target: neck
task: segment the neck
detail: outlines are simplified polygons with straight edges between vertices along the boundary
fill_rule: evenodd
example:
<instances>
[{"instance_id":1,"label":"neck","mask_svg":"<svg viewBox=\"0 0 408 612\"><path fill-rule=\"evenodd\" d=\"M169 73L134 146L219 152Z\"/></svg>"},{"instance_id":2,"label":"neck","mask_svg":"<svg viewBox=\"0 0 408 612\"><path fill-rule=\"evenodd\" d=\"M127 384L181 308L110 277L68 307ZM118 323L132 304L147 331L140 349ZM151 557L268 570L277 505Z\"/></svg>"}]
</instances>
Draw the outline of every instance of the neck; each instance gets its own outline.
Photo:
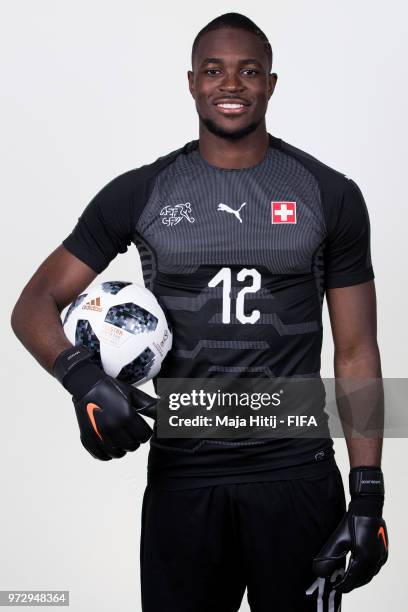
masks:
<instances>
[{"instance_id":1,"label":"neck","mask_svg":"<svg viewBox=\"0 0 408 612\"><path fill-rule=\"evenodd\" d=\"M199 151L202 157L210 164L219 167L229 169L233 168L236 169L253 166L260 162L266 154L269 144L269 137L264 121L251 133L237 140L233 140L214 134L208 130L206 126L200 120L199 137Z\"/></svg>"}]
</instances>

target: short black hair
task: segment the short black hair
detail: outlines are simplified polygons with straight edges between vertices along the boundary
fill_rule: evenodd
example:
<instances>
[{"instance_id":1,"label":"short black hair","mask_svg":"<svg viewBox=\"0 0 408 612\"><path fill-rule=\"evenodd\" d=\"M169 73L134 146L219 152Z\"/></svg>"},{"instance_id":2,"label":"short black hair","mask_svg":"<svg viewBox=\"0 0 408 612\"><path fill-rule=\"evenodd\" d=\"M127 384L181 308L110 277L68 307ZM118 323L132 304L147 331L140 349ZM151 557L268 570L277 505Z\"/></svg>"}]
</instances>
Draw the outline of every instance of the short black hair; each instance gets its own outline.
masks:
<instances>
[{"instance_id":1,"label":"short black hair","mask_svg":"<svg viewBox=\"0 0 408 612\"><path fill-rule=\"evenodd\" d=\"M273 57L272 49L268 39L262 30L250 19L244 15L234 12L230 12L220 15L211 21L199 31L195 38L193 43L191 59L193 64L193 58L200 38L207 32L223 28L233 28L242 29L253 33L260 38L264 45L270 71L272 67Z\"/></svg>"}]
</instances>

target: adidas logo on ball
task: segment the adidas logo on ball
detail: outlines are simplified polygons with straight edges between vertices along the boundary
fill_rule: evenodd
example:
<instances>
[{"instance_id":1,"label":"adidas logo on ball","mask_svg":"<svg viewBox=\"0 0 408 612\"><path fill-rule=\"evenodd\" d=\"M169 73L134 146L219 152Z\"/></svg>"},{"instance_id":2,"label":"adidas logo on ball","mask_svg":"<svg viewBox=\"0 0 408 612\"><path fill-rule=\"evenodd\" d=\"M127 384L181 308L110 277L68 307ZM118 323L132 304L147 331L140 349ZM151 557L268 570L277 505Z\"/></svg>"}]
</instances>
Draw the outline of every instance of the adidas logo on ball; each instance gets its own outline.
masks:
<instances>
[{"instance_id":1,"label":"adidas logo on ball","mask_svg":"<svg viewBox=\"0 0 408 612\"><path fill-rule=\"evenodd\" d=\"M95 299L92 299L84 304L82 307L83 310L91 310L95 311L102 312L100 297L96 297Z\"/></svg>"}]
</instances>

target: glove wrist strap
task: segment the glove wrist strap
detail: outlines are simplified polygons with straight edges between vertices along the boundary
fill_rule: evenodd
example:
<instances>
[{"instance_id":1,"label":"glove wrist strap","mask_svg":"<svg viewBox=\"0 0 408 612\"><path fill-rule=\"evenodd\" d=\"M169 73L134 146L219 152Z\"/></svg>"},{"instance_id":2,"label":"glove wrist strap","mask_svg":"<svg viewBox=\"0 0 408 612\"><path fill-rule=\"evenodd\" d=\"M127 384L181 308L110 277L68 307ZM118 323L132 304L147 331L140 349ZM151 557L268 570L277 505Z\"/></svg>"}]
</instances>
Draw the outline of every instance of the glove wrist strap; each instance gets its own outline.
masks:
<instances>
[{"instance_id":1,"label":"glove wrist strap","mask_svg":"<svg viewBox=\"0 0 408 612\"><path fill-rule=\"evenodd\" d=\"M73 346L61 352L56 359L53 366L53 375L64 387L64 378L77 367L81 363L85 361L90 361L91 357L91 353L84 346L81 345L77 346Z\"/></svg>"},{"instance_id":2,"label":"glove wrist strap","mask_svg":"<svg viewBox=\"0 0 408 612\"><path fill-rule=\"evenodd\" d=\"M350 469L349 482L351 500L349 506L349 511L356 515L364 516L381 517L384 500L384 483L382 469L378 466L361 466Z\"/></svg>"},{"instance_id":3,"label":"glove wrist strap","mask_svg":"<svg viewBox=\"0 0 408 612\"><path fill-rule=\"evenodd\" d=\"M89 350L81 345L71 347L63 351L57 358L53 367L53 374L65 388L76 398L80 398L99 380L107 376L100 368L91 361L92 355Z\"/></svg>"},{"instance_id":4,"label":"glove wrist strap","mask_svg":"<svg viewBox=\"0 0 408 612\"><path fill-rule=\"evenodd\" d=\"M355 467L350 470L349 479L350 496L357 495L384 495L384 483L383 474L381 468L376 466L363 466L359 467Z\"/></svg>"}]
</instances>

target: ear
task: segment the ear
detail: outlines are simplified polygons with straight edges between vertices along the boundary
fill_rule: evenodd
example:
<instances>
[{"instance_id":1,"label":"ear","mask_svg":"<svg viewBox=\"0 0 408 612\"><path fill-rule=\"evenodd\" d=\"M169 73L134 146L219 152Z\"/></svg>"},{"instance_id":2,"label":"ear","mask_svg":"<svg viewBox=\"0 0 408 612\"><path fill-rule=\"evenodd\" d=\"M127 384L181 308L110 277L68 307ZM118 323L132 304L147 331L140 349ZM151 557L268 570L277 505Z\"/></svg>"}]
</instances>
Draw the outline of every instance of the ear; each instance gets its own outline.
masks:
<instances>
[{"instance_id":1,"label":"ear","mask_svg":"<svg viewBox=\"0 0 408 612\"><path fill-rule=\"evenodd\" d=\"M268 99L273 95L275 88L277 82L278 76L276 73L272 73L268 75Z\"/></svg>"},{"instance_id":2,"label":"ear","mask_svg":"<svg viewBox=\"0 0 408 612\"><path fill-rule=\"evenodd\" d=\"M187 73L188 80L190 93L195 100L194 76L194 72L190 70Z\"/></svg>"}]
</instances>

